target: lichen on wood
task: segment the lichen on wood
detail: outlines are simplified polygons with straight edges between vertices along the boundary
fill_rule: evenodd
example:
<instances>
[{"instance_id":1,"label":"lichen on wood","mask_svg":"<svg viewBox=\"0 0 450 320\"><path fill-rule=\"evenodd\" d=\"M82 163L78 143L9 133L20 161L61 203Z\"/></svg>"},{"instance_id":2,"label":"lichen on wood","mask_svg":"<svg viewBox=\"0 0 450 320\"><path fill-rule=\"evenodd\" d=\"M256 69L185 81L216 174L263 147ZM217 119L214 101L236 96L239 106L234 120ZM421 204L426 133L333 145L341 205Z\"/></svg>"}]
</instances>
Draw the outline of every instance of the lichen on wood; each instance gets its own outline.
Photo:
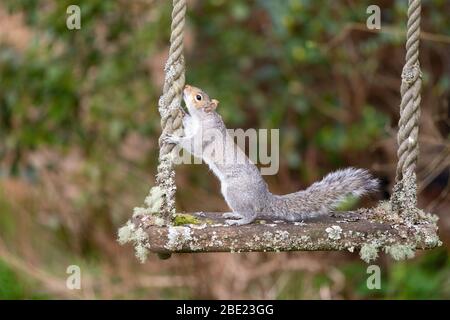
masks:
<instances>
[{"instance_id":1,"label":"lichen on wood","mask_svg":"<svg viewBox=\"0 0 450 320\"><path fill-rule=\"evenodd\" d=\"M416 248L411 245L395 244L391 246L387 246L384 248L386 253L390 254L390 255L393 259L398 261L400 260L404 260L413 258L415 255L415 249Z\"/></svg>"},{"instance_id":2,"label":"lichen on wood","mask_svg":"<svg viewBox=\"0 0 450 320\"><path fill-rule=\"evenodd\" d=\"M367 263L368 263L378 258L378 245L374 243L365 243L361 245L360 254L360 258Z\"/></svg>"},{"instance_id":3,"label":"lichen on wood","mask_svg":"<svg viewBox=\"0 0 450 320\"><path fill-rule=\"evenodd\" d=\"M173 224L176 226L179 226L191 224L200 224L200 220L193 215L189 214L176 214L173 220Z\"/></svg>"},{"instance_id":4,"label":"lichen on wood","mask_svg":"<svg viewBox=\"0 0 450 320\"><path fill-rule=\"evenodd\" d=\"M122 245L129 243L133 243L135 250L135 254L139 261L143 264L146 260L149 252L150 243L149 245L149 237L147 233L139 226L137 226L129 221L125 225L119 229L118 234L118 242Z\"/></svg>"},{"instance_id":5,"label":"lichen on wood","mask_svg":"<svg viewBox=\"0 0 450 320\"><path fill-rule=\"evenodd\" d=\"M141 263L144 263L147 259L150 247L149 237L142 227L133 223L129 219L123 227L119 228L117 241L122 245L128 243L132 243L134 247L136 256ZM143 207L135 207L133 210L133 217L138 217L143 221L150 225L161 227L165 225L165 221L159 214L163 201L163 191L159 185L151 188L147 197L145 198Z\"/></svg>"},{"instance_id":6,"label":"lichen on wood","mask_svg":"<svg viewBox=\"0 0 450 320\"><path fill-rule=\"evenodd\" d=\"M279 221L268 221L240 226L230 226L226 225L220 213L195 213L181 216L182 225L176 226L159 226L147 215L135 215L131 222L135 228L143 230L147 236L144 242L144 246L148 251L160 254L197 252L249 252L260 251L264 252L330 250L346 250L352 252L360 249L360 256L364 261L369 262L376 259L380 251L384 251L397 260L411 258L415 249L428 249L441 245L437 233L436 219L431 215L423 214L425 218L413 224L409 223L404 223L400 217L394 213L388 203L382 203L373 209L362 209L351 212L331 213L327 216L323 216L306 220L300 223L291 223ZM136 246L141 250L141 246Z\"/></svg>"}]
</instances>

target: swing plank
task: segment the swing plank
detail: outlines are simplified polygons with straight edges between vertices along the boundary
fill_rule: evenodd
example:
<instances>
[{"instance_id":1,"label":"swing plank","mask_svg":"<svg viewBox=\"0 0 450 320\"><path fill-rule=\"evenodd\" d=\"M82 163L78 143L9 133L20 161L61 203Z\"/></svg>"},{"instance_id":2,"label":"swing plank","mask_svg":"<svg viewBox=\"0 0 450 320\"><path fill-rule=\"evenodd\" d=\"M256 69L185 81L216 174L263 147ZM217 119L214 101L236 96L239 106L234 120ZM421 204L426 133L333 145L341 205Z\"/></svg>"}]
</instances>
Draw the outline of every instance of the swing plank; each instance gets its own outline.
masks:
<instances>
[{"instance_id":1,"label":"swing plank","mask_svg":"<svg viewBox=\"0 0 450 320\"><path fill-rule=\"evenodd\" d=\"M422 219L420 223L412 225L407 225L401 222L387 221L381 218L384 214L379 208L373 209L362 209L350 212L340 212L307 220L297 223L277 221L257 221L251 224L242 226L226 226L220 213L190 213L199 220L197 224L178 226L161 226L147 225L145 217L139 216L133 219L134 225L143 229L148 237L148 249L152 252L161 254L205 252L261 252L282 251L345 250L352 252L363 247L385 248L392 246L403 246L414 249L430 249L440 245L435 221L431 219Z\"/></svg>"}]
</instances>

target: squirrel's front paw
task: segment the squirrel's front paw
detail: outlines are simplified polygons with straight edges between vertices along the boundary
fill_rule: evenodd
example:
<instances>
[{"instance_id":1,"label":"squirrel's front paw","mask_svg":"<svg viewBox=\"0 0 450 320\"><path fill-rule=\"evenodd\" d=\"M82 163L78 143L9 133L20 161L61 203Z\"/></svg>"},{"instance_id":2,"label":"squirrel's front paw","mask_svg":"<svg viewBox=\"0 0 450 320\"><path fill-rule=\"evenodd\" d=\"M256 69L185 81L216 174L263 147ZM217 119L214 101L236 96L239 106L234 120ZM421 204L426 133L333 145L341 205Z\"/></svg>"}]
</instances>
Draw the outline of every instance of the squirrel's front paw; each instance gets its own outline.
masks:
<instances>
[{"instance_id":1,"label":"squirrel's front paw","mask_svg":"<svg viewBox=\"0 0 450 320\"><path fill-rule=\"evenodd\" d=\"M227 212L222 214L222 217L228 219L242 219L243 217L242 215L234 212Z\"/></svg>"},{"instance_id":2,"label":"squirrel's front paw","mask_svg":"<svg viewBox=\"0 0 450 320\"><path fill-rule=\"evenodd\" d=\"M235 212L227 212L223 214L222 215L223 218L227 218L227 220L225 220L225 223L229 225L242 225L248 223L243 215Z\"/></svg>"},{"instance_id":3,"label":"squirrel's front paw","mask_svg":"<svg viewBox=\"0 0 450 320\"><path fill-rule=\"evenodd\" d=\"M231 219L225 220L225 223L231 226L233 225L240 226L248 224L252 222L254 220L252 219L248 219L244 217L240 219Z\"/></svg>"},{"instance_id":4,"label":"squirrel's front paw","mask_svg":"<svg viewBox=\"0 0 450 320\"><path fill-rule=\"evenodd\" d=\"M181 137L171 134L166 134L162 139L163 142L165 143L174 144L178 144L180 141Z\"/></svg>"},{"instance_id":5,"label":"squirrel's front paw","mask_svg":"<svg viewBox=\"0 0 450 320\"><path fill-rule=\"evenodd\" d=\"M244 223L240 222L244 220L243 219L235 220L227 219L229 220L225 220L225 223L231 226L232 225L241 225L246 223Z\"/></svg>"}]
</instances>

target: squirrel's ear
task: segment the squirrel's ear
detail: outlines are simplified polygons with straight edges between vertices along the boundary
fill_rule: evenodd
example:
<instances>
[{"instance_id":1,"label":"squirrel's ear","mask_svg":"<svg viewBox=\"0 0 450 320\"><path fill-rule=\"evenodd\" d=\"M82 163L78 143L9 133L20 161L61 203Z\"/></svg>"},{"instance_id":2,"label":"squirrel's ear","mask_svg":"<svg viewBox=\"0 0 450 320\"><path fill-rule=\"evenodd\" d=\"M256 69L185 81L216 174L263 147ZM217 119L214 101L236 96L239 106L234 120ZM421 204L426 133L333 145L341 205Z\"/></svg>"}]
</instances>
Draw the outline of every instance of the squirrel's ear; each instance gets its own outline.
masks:
<instances>
[{"instance_id":1,"label":"squirrel's ear","mask_svg":"<svg viewBox=\"0 0 450 320\"><path fill-rule=\"evenodd\" d=\"M212 99L211 102L211 107L214 109L216 109L219 103L219 101L215 99Z\"/></svg>"},{"instance_id":2,"label":"squirrel's ear","mask_svg":"<svg viewBox=\"0 0 450 320\"><path fill-rule=\"evenodd\" d=\"M215 99L212 99L205 108L206 113L207 112L211 112L211 111L216 109L218 105L219 101Z\"/></svg>"}]
</instances>

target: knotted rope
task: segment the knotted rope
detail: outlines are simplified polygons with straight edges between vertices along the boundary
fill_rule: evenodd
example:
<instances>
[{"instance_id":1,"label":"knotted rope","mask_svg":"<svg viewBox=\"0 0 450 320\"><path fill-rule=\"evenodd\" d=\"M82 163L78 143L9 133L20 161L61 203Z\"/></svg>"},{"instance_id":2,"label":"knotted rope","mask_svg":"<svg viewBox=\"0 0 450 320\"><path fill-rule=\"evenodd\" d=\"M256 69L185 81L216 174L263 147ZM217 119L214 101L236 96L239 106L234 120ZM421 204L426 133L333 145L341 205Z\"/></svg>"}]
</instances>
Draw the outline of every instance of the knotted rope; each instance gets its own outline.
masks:
<instances>
[{"instance_id":1,"label":"knotted rope","mask_svg":"<svg viewBox=\"0 0 450 320\"><path fill-rule=\"evenodd\" d=\"M398 158L396 177L396 183L391 201L394 208L400 212L409 215L405 218L414 218L417 201L417 190L415 170L419 151L418 138L421 96L420 93L422 81L422 76L420 68L419 57L420 24L421 14L421 0L409 0L408 7L407 37L406 46L406 61L402 72L401 97L399 128L397 136L398 148L397 154Z\"/></svg>"},{"instance_id":2,"label":"knotted rope","mask_svg":"<svg viewBox=\"0 0 450 320\"><path fill-rule=\"evenodd\" d=\"M171 151L175 148L173 144L165 143L163 137L169 134L182 135L182 121L183 113L180 107L182 96L182 92L185 82L185 69L183 53L183 45L186 5L186 0L173 0L172 20L169 55L165 67L165 78L162 96L159 101L159 112L161 116L161 121L162 133L159 139L159 164L157 169L156 184L161 188L163 195L163 200L160 212L165 221L169 222L176 209L175 206L175 195L176 189L174 172Z\"/></svg>"},{"instance_id":3,"label":"knotted rope","mask_svg":"<svg viewBox=\"0 0 450 320\"><path fill-rule=\"evenodd\" d=\"M415 170L419 151L418 136L421 98L420 93L422 81L419 60L420 21L421 17L421 0L408 0L407 40L406 45L406 61L402 73L401 96L399 129L397 137L398 147L398 159L396 175L396 183L391 201L394 208L400 212L415 212L417 200L417 190ZM182 90L185 83L185 69L183 53L183 42L186 7L186 0L173 0L172 18L169 56L166 63L163 93L159 101L159 110L161 117L162 134L159 140L160 150L156 182L163 192L163 203L161 209L161 214L166 221L170 221L171 216L175 211L175 197L176 187L171 152L174 146L166 143L162 138L168 134L182 135L182 119L183 113L180 107Z\"/></svg>"}]
</instances>

